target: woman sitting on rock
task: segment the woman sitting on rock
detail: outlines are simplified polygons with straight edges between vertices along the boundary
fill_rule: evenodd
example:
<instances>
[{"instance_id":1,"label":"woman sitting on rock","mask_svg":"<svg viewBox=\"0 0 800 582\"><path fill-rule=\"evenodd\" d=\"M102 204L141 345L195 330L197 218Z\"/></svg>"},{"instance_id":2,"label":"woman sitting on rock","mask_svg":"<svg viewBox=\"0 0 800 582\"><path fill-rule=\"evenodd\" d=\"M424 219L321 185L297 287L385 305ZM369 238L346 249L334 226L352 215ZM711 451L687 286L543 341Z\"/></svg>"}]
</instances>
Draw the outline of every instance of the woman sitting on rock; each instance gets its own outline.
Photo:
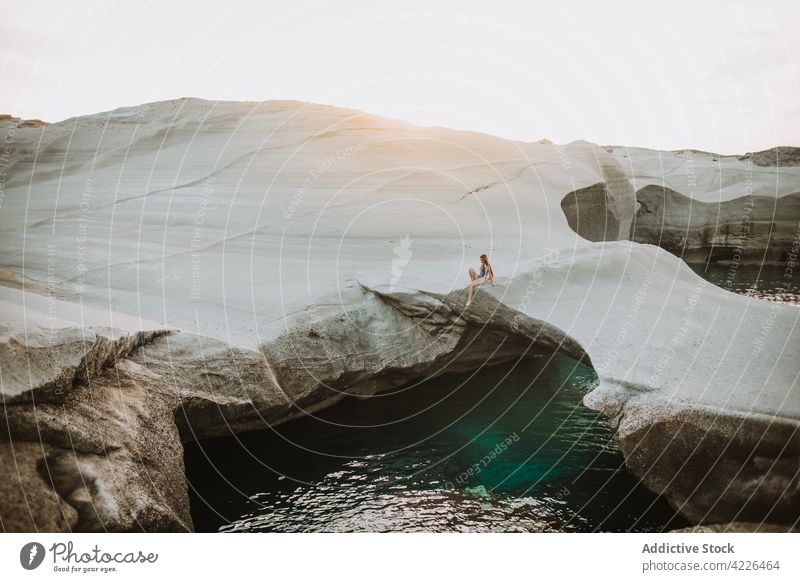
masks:
<instances>
[{"instance_id":1,"label":"woman sitting on rock","mask_svg":"<svg viewBox=\"0 0 800 582\"><path fill-rule=\"evenodd\" d=\"M469 268L469 274L471 281L468 287L468 297L465 307L470 307L475 287L489 283L494 287L494 275L492 267L486 254L482 254L480 257L480 272L477 274L474 268Z\"/></svg>"}]
</instances>

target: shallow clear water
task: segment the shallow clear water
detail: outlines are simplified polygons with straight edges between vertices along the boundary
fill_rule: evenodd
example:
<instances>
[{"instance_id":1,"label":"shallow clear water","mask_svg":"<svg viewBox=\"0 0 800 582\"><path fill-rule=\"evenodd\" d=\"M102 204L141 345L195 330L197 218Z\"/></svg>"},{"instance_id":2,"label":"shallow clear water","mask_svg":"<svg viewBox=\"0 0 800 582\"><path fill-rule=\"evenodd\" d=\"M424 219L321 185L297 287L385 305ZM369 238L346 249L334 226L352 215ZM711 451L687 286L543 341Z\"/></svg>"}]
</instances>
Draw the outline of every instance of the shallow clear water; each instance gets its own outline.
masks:
<instances>
[{"instance_id":1,"label":"shallow clear water","mask_svg":"<svg viewBox=\"0 0 800 582\"><path fill-rule=\"evenodd\" d=\"M689 264L693 270L708 281L718 286L733 292L744 295L791 305L800 306L800 294L797 283L800 282L800 272L794 276L783 267L750 265L739 265L735 267L717 265Z\"/></svg>"},{"instance_id":2,"label":"shallow clear water","mask_svg":"<svg viewBox=\"0 0 800 582\"><path fill-rule=\"evenodd\" d=\"M214 440L186 447L187 470L192 490L192 511L198 531L656 531L685 525L664 500L647 491L625 468L603 418L580 403L597 378L592 370L567 358L554 356L439 378L367 399L350 398L312 418L294 421L271 430Z\"/></svg>"}]
</instances>

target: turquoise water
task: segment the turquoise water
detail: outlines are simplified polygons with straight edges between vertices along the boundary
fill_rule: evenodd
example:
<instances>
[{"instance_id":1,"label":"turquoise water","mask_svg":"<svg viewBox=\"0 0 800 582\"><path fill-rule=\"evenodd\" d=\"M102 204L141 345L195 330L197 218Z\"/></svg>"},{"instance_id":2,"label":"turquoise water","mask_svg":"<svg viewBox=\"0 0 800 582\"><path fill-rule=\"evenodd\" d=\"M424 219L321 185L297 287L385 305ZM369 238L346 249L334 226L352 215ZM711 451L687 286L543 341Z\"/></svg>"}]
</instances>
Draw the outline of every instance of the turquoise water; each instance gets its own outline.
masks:
<instances>
[{"instance_id":1,"label":"turquoise water","mask_svg":"<svg viewBox=\"0 0 800 582\"><path fill-rule=\"evenodd\" d=\"M663 500L647 490L626 470L602 416L582 406L581 399L597 380L593 370L562 356L550 356L464 374L445 376L366 399L349 398L313 417L290 422L270 430L188 445L186 455L194 521L198 531L658 531L686 525Z\"/></svg>"}]
</instances>

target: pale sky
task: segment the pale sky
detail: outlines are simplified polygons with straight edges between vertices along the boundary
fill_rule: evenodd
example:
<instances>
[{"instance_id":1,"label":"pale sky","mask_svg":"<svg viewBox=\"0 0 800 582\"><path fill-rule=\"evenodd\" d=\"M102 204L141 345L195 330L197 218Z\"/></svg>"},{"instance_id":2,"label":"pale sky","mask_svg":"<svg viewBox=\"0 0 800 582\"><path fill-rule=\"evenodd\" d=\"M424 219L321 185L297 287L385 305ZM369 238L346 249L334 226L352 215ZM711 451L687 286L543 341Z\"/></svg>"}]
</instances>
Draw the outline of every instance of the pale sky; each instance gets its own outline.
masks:
<instances>
[{"instance_id":1,"label":"pale sky","mask_svg":"<svg viewBox=\"0 0 800 582\"><path fill-rule=\"evenodd\" d=\"M523 141L548 138L560 144L581 138L598 143L672 149L691 147L723 153L743 153L780 145L800 145L800 4L797 0L619 1L402 1L246 1L188 2L93 0L85 2L18 0L3 4L0 28L0 113L52 121L147 102L187 96L228 100L294 99L351 107L416 123L478 130Z\"/></svg>"}]
</instances>

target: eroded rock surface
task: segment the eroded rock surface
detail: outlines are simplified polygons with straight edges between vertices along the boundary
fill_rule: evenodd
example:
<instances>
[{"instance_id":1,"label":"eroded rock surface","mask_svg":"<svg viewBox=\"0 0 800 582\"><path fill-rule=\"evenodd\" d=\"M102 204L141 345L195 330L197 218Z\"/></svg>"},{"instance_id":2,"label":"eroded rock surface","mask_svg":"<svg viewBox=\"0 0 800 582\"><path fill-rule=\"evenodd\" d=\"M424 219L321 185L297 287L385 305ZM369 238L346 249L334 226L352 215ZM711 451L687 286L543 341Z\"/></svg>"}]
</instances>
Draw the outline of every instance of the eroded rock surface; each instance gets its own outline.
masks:
<instances>
[{"instance_id":1,"label":"eroded rock surface","mask_svg":"<svg viewBox=\"0 0 800 582\"><path fill-rule=\"evenodd\" d=\"M797 514L796 432L800 411L797 380L798 310L734 295L703 282L676 256L651 245L628 242L637 208L635 192L653 184L714 205L746 195L780 197L800 191L800 167L769 166L703 152L601 148L585 141L561 145L514 142L473 132L420 127L344 109L296 102L221 103L185 99L121 109L40 127L17 126L0 221L0 280L0 369L5 416L0 453L19 465L18 479L0 485L0 516L9 530L190 530L180 442L277 424L328 405L347 394L368 395L410 380L556 350L592 363L601 382L584 402L608 415L632 471L696 522L777 519ZM463 309L467 270L484 251L491 255L498 286L481 288L470 310ZM647 220L672 220L673 206ZM27 498L42 500L35 510L20 509Z\"/></svg>"},{"instance_id":2,"label":"eroded rock surface","mask_svg":"<svg viewBox=\"0 0 800 582\"><path fill-rule=\"evenodd\" d=\"M560 351L577 359L586 357L582 348L559 329L508 308L491 295L481 292L469 309L465 309L466 292L461 290L445 295L420 291L392 291L387 287L373 289L362 286L351 290L352 295L360 294L364 298L357 302L349 298L345 308L338 306L319 310L294 324L290 332L263 346L265 354L275 370L275 375L283 389L323 402L336 399L344 393L370 394L421 379L475 369L481 366L499 364L515 359Z\"/></svg>"},{"instance_id":3,"label":"eroded rock surface","mask_svg":"<svg viewBox=\"0 0 800 582\"><path fill-rule=\"evenodd\" d=\"M569 193L561 200L561 207L572 229L582 237L593 242L604 241L625 240L629 238L633 221L637 208L637 200L631 184L617 165L609 163L601 164L603 181Z\"/></svg>"},{"instance_id":4,"label":"eroded rock surface","mask_svg":"<svg viewBox=\"0 0 800 582\"><path fill-rule=\"evenodd\" d=\"M331 404L347 395L369 395L417 379L559 351L578 359L587 358L580 346L555 327L510 310L489 294L479 293L469 311L462 308L467 295L461 290L446 296L411 290L400 292L354 285L349 291L346 304L312 309L296 316L288 330L256 351L235 347L211 338L185 333L155 335L131 351L78 368L58 402L36 400L40 390L34 385L13 404L7 404L1 433L8 436L1 454L20 456L17 479L6 483L0 493L3 505L2 522L6 531L179 531L192 529L183 466L181 441L195 440L272 426ZM30 515L24 509L27 496L38 502Z\"/></svg>"},{"instance_id":5,"label":"eroded rock surface","mask_svg":"<svg viewBox=\"0 0 800 582\"><path fill-rule=\"evenodd\" d=\"M186 481L183 477L183 451L173 416L178 398L165 390L165 385L157 375L127 359L119 358L113 365L70 387L65 398L59 403L19 403L6 406L6 414L0 423L5 441L0 444L15 455L23 469L18 472L19 490L16 495L3 494L1 515L4 529L8 531L183 531L191 529ZM31 514L26 514L18 504L20 495L33 500ZM43 498L47 503L37 504Z\"/></svg>"},{"instance_id":6,"label":"eroded rock surface","mask_svg":"<svg viewBox=\"0 0 800 582\"><path fill-rule=\"evenodd\" d=\"M600 389L587 398L586 404L605 413L615 427L615 437L628 465L654 491L664 496L690 521L701 524L726 522L731 520L793 525L800 521L800 424L796 419L788 420L773 416L690 405L665 399L659 395L630 396L618 409Z\"/></svg>"},{"instance_id":7,"label":"eroded rock surface","mask_svg":"<svg viewBox=\"0 0 800 582\"><path fill-rule=\"evenodd\" d=\"M3 531L32 532L72 532L78 523L78 511L64 500L46 480L39 468L51 447L45 443L17 440L13 441L3 440L0 444L0 462L5 474L0 483L0 527Z\"/></svg>"},{"instance_id":8,"label":"eroded rock surface","mask_svg":"<svg viewBox=\"0 0 800 582\"><path fill-rule=\"evenodd\" d=\"M770 149L746 154L738 159L743 160L750 160L755 165L768 167L771 166L800 166L800 148L796 147L780 146Z\"/></svg>"},{"instance_id":9,"label":"eroded rock surface","mask_svg":"<svg viewBox=\"0 0 800 582\"><path fill-rule=\"evenodd\" d=\"M745 196L717 204L696 201L668 188L651 185L643 188L636 193L639 209L636 214L631 239L637 242L656 244L689 261L765 264L787 264L790 254L796 254L800 233L798 226L800 219L800 192L779 197Z\"/></svg>"},{"instance_id":10,"label":"eroded rock surface","mask_svg":"<svg viewBox=\"0 0 800 582\"><path fill-rule=\"evenodd\" d=\"M0 420L0 447L3 451L4 467L14 475L4 482L0 496L0 520L5 531L167 531L191 529L186 482L182 475L182 449L173 417L177 400L157 375L127 359L142 346L166 335L169 330L153 322L85 307L19 289L0 287L0 301L4 307L3 333L0 339L0 388L5 410Z\"/></svg>"}]
</instances>

